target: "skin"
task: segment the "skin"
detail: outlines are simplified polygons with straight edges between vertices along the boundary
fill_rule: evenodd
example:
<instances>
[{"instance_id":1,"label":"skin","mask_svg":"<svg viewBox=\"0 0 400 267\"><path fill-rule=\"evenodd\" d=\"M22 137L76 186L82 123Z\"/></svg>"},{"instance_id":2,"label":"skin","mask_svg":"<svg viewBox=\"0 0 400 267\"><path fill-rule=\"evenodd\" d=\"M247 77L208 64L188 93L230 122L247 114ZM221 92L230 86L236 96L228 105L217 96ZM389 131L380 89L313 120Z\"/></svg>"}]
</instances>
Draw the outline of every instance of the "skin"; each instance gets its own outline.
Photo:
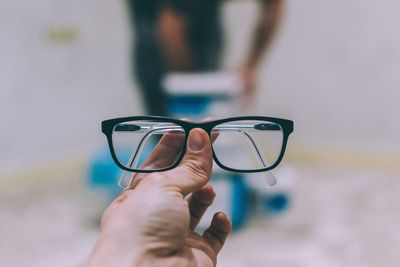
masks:
<instances>
[{"instance_id":1,"label":"skin","mask_svg":"<svg viewBox=\"0 0 400 267\"><path fill-rule=\"evenodd\" d=\"M129 190L124 191L109 207L103 214L99 238L92 253L83 266L160 266L164 267L173 266L216 266L217 256L232 228L230 219L223 212L215 213L209 228L201 235L197 234L194 230L206 210L212 203L215 193L208 182L211 174L212 160L211 142L207 133L200 129L194 129L190 132L185 155L181 164L176 168L169 171L136 175ZM180 141L171 143L172 139L177 140L175 135L165 135L144 165L149 168L158 164L165 164L176 156L176 147L181 145Z\"/></svg>"},{"instance_id":2,"label":"skin","mask_svg":"<svg viewBox=\"0 0 400 267\"><path fill-rule=\"evenodd\" d=\"M258 0L261 4L259 17L254 32L249 52L244 62L238 69L238 74L241 78L244 86L244 97L250 100L254 95L256 84L256 77L258 66L265 52L271 45L283 13L283 0ZM171 71L190 71L193 69L191 53L186 37L186 33L188 26L188 20L182 15L167 7L160 11L157 23L160 40L162 44L164 56Z\"/></svg>"},{"instance_id":3,"label":"skin","mask_svg":"<svg viewBox=\"0 0 400 267\"><path fill-rule=\"evenodd\" d=\"M244 84L244 90L245 88L244 96L249 100L253 99L256 86L257 70L261 59L271 45L277 29L281 20L283 11L283 0L261 0L261 13L257 24L255 28L249 54L245 62L239 70L239 74L241 77Z\"/></svg>"}]
</instances>

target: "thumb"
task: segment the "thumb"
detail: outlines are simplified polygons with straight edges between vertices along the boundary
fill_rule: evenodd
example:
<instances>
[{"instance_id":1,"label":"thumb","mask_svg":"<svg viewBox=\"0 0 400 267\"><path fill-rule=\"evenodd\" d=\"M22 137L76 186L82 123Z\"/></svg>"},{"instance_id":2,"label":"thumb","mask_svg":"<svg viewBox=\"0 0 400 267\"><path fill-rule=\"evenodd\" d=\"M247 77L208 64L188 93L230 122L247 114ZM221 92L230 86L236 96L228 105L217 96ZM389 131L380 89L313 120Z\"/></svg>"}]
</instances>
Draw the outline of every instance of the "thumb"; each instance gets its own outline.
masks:
<instances>
[{"instance_id":1,"label":"thumb","mask_svg":"<svg viewBox=\"0 0 400 267\"><path fill-rule=\"evenodd\" d=\"M198 127L190 131L188 141L186 147L186 152L179 167L172 170L168 171L168 181L178 187L183 194L187 194L199 189L209 181L212 169L212 152L210 139L208 133Z\"/></svg>"}]
</instances>

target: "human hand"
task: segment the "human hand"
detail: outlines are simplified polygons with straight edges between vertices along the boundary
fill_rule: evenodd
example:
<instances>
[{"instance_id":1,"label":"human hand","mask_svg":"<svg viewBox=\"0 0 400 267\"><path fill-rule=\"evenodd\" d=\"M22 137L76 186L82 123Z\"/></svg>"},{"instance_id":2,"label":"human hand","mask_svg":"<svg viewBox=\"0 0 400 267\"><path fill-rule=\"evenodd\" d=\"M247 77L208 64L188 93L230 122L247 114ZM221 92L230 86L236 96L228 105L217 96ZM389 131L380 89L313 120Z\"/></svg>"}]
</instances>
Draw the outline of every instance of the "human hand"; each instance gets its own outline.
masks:
<instances>
[{"instance_id":1,"label":"human hand","mask_svg":"<svg viewBox=\"0 0 400 267\"><path fill-rule=\"evenodd\" d=\"M200 129L193 129L190 133L186 153L180 166L169 171L136 175L130 189L123 192L110 206L103 215L102 219L100 236L90 257L85 266L212 266L216 265L217 256L231 230L231 223L228 217L223 213L215 213L210 226L201 236L194 231L202 216L215 197L215 193L208 182L211 174L212 162L212 156L210 140L208 134ZM167 134L162 138L150 157L143 165L148 166L156 165L172 159L176 156L176 145L179 145L179 138ZM188 193L192 193L188 200L184 198Z\"/></svg>"},{"instance_id":2,"label":"human hand","mask_svg":"<svg viewBox=\"0 0 400 267\"><path fill-rule=\"evenodd\" d=\"M247 66L246 65L239 68L237 72L242 83L243 89L241 96L242 103L241 105L245 107L252 103L255 97L256 87L256 71L255 67Z\"/></svg>"}]
</instances>

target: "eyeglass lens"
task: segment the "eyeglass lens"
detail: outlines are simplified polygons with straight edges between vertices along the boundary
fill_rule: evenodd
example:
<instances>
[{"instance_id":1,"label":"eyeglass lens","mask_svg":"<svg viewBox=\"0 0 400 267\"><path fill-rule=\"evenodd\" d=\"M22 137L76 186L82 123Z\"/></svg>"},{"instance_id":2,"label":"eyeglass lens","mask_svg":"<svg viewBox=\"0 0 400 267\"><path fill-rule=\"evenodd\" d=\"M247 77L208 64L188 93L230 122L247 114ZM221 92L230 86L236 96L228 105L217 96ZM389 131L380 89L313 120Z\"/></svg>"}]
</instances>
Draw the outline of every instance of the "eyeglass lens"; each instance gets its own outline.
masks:
<instances>
[{"instance_id":1,"label":"eyeglass lens","mask_svg":"<svg viewBox=\"0 0 400 267\"><path fill-rule=\"evenodd\" d=\"M253 120L242 120L240 121L233 121L217 125L212 129L211 134L218 133L218 137L214 142L213 147L216 158L223 166L236 170L258 170L271 167L278 159L281 152L283 140L283 132L280 125L269 121Z\"/></svg>"},{"instance_id":2,"label":"eyeglass lens","mask_svg":"<svg viewBox=\"0 0 400 267\"><path fill-rule=\"evenodd\" d=\"M116 125L113 130L112 137L113 148L117 159L122 165L130 169L141 170L161 170L172 166L177 162L184 149L185 132L182 127L173 123L141 120L143 121L139 121L123 122Z\"/></svg>"}]
</instances>

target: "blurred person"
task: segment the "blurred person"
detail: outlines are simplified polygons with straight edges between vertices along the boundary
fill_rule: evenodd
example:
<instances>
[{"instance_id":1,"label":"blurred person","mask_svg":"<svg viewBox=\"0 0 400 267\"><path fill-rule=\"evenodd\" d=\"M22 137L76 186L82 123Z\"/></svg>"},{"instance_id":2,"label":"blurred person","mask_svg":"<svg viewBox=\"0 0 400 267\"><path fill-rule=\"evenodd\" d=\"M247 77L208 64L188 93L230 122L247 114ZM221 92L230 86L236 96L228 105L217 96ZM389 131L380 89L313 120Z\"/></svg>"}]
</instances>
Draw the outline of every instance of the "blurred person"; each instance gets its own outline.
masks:
<instances>
[{"instance_id":1,"label":"blurred person","mask_svg":"<svg viewBox=\"0 0 400 267\"><path fill-rule=\"evenodd\" d=\"M216 266L217 256L232 228L231 221L223 212L215 213L209 228L201 235L197 234L194 230L206 210L211 204L215 196L213 189L208 183L212 168L212 158L211 143L208 135L203 129L192 129L189 135L186 153L181 164L176 168L169 171L144 174L137 174L130 188L113 201L102 217L100 235L93 251L84 266L131 266L177 266L199 266L203 267ZM151 156L143 163L146 168L177 156L171 152L171 142L166 134L161 140ZM189 198L184 197L192 192Z\"/></svg>"},{"instance_id":2,"label":"blurred person","mask_svg":"<svg viewBox=\"0 0 400 267\"><path fill-rule=\"evenodd\" d=\"M167 115L167 97L161 85L162 76L170 72L194 72L215 71L219 69L222 44L222 33L220 13L223 0L127 0L131 20L135 33L132 60L134 72L141 90L144 106L148 115ZM260 16L256 25L250 50L245 61L239 69L239 74L242 78L245 89L244 96L250 99L254 92L257 67L264 52L270 45L276 28L281 17L283 0L258 0L261 4Z\"/></svg>"}]
</instances>

